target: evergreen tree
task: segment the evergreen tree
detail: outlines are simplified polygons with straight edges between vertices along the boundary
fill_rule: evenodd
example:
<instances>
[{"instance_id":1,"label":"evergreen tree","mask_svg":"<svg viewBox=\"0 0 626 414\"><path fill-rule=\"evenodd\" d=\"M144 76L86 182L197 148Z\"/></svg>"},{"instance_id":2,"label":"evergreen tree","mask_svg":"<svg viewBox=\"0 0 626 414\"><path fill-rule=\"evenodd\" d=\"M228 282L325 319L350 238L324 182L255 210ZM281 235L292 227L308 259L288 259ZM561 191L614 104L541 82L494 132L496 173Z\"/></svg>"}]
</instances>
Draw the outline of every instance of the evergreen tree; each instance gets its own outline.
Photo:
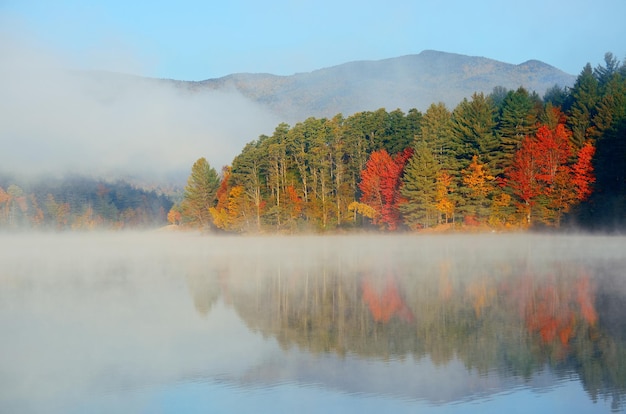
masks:
<instances>
[{"instance_id":1,"label":"evergreen tree","mask_svg":"<svg viewBox=\"0 0 626 414\"><path fill-rule=\"evenodd\" d=\"M499 113L506 97L507 97L508 91L505 87L501 86L496 86L488 96L488 97L492 102L498 112Z\"/></svg>"},{"instance_id":2,"label":"evergreen tree","mask_svg":"<svg viewBox=\"0 0 626 414\"><path fill-rule=\"evenodd\" d=\"M490 99L486 98L481 92L480 94L474 93L471 101L464 99L454 110L452 116L452 127L455 139L458 144L459 150L457 157L460 161L460 167L465 169L469 165L472 158L479 155L489 164L491 164L497 158L499 147L499 141L497 137L494 133L495 125L495 107ZM495 165L489 165L493 170Z\"/></svg>"},{"instance_id":3,"label":"evergreen tree","mask_svg":"<svg viewBox=\"0 0 626 414\"><path fill-rule=\"evenodd\" d=\"M595 114L592 120L593 127L589 131L589 137L593 139L600 139L606 134L611 132L620 121L626 117L626 77L622 76L619 72L614 71L609 77L603 81L602 94L595 107Z\"/></svg>"},{"instance_id":4,"label":"evergreen tree","mask_svg":"<svg viewBox=\"0 0 626 414\"><path fill-rule=\"evenodd\" d=\"M253 211L252 218L246 223L248 227L253 228L257 231L260 231L262 227L262 218L265 208L265 196L263 190L265 187L265 179L263 173L266 170L267 158L261 150L260 145L261 137L259 140L248 143L243 149L241 153L233 160L231 173L232 187L241 186L244 190L241 196L245 198L245 204L251 204Z\"/></svg>"},{"instance_id":5,"label":"evergreen tree","mask_svg":"<svg viewBox=\"0 0 626 414\"><path fill-rule=\"evenodd\" d=\"M596 113L596 108L599 98L598 82L589 63L588 63L578 77L571 91L570 95L571 105L568 109L568 117L567 124L572 133L572 143L576 149L581 148L584 143L592 134L592 120Z\"/></svg>"},{"instance_id":6,"label":"evergreen tree","mask_svg":"<svg viewBox=\"0 0 626 414\"><path fill-rule=\"evenodd\" d=\"M437 224L439 215L437 207L437 180L440 166L427 143L423 141L417 142L413 156L409 160L404 170L400 192L406 202L400 204L399 207L404 216L404 221L407 226L413 229L427 228Z\"/></svg>"},{"instance_id":7,"label":"evergreen tree","mask_svg":"<svg viewBox=\"0 0 626 414\"><path fill-rule=\"evenodd\" d=\"M286 197L287 175L288 161L286 144L289 125L281 122L276 128L272 136L265 139L263 143L267 150L268 173L267 181L273 202L269 212L275 225L280 229L283 216L287 214L284 210L284 201Z\"/></svg>"},{"instance_id":8,"label":"evergreen tree","mask_svg":"<svg viewBox=\"0 0 626 414\"><path fill-rule=\"evenodd\" d=\"M409 120L399 108L393 111L388 113L387 120L387 127L383 141L383 148L387 150L392 155L400 152L411 145L414 138L414 134L415 126L409 124Z\"/></svg>"},{"instance_id":9,"label":"evergreen tree","mask_svg":"<svg viewBox=\"0 0 626 414\"><path fill-rule=\"evenodd\" d=\"M589 203L584 207L580 209L582 219L593 225L610 229L617 227L622 228L626 226L626 74L622 71L613 69L604 71L597 69L601 76L607 76L602 87L603 94L595 108L596 112L593 118L593 127L591 134L596 142L596 151L593 163L597 179Z\"/></svg>"},{"instance_id":10,"label":"evergreen tree","mask_svg":"<svg viewBox=\"0 0 626 414\"><path fill-rule=\"evenodd\" d=\"M593 73L595 77L598 81L598 84L601 89L609 82L614 75L619 73L620 67L620 62L611 52L607 52L604 57L605 65L599 65L594 69Z\"/></svg>"},{"instance_id":11,"label":"evergreen tree","mask_svg":"<svg viewBox=\"0 0 626 414\"><path fill-rule=\"evenodd\" d=\"M440 167L452 173L458 169L456 160L457 146L453 139L452 120L451 113L442 102L435 104L432 103L422 118L420 129L415 141L414 146L419 142L425 142L428 146Z\"/></svg>"},{"instance_id":12,"label":"evergreen tree","mask_svg":"<svg viewBox=\"0 0 626 414\"><path fill-rule=\"evenodd\" d=\"M532 136L536 130L537 116L533 99L526 89L521 87L514 91L510 91L502 104L497 130L497 134L500 136L502 152L499 155L492 172L496 174L500 174L505 169L510 166L515 152L521 147L521 143L525 136Z\"/></svg>"},{"instance_id":13,"label":"evergreen tree","mask_svg":"<svg viewBox=\"0 0 626 414\"><path fill-rule=\"evenodd\" d=\"M557 84L549 88L544 95L543 102L547 104L549 103L555 107L563 107L566 102L568 98L568 93L565 88L562 87Z\"/></svg>"},{"instance_id":14,"label":"evergreen tree","mask_svg":"<svg viewBox=\"0 0 626 414\"><path fill-rule=\"evenodd\" d=\"M220 185L219 177L215 169L211 167L205 158L200 158L194 164L186 186L184 192L184 197L181 206L183 219L188 223L204 228L208 227L212 224L211 215L209 209L215 206L217 191Z\"/></svg>"}]
</instances>

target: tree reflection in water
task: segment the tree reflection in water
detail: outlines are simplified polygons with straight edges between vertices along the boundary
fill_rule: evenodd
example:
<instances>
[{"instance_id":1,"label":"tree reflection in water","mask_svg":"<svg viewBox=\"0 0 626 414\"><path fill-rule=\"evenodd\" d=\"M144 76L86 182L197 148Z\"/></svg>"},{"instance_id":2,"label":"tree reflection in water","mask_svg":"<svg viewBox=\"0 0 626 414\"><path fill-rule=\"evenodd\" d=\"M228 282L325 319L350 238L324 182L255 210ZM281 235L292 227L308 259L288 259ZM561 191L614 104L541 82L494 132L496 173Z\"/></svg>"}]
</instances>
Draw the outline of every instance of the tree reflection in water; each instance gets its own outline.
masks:
<instances>
[{"instance_id":1,"label":"tree reflection in water","mask_svg":"<svg viewBox=\"0 0 626 414\"><path fill-rule=\"evenodd\" d=\"M557 375L568 376L576 372L591 399L612 397L615 408L621 407L626 387L626 357L623 332L607 324L615 318L610 308L598 303L599 292L607 292L624 298L626 291L613 290L608 281L624 269L624 262L609 266L609 262L585 263L576 256L551 255L536 247L513 251L499 251L497 246L474 247L466 240L460 243L437 242L428 247L408 239L389 247L340 249L305 246L296 237L291 243L293 251L283 251L276 246L272 255L262 251L215 258L215 273L220 274L218 290L228 291L228 301L251 330L276 338L285 349L295 346L312 353L349 354L364 358L401 359L412 356L418 359L427 356L436 364L448 364L454 357L481 373L497 372L501 375L528 378L549 367ZM216 296L192 293L195 302L214 301ZM193 277L188 280L193 293L200 287ZM344 244L355 243L347 237ZM200 312L207 305L197 305Z\"/></svg>"}]
</instances>

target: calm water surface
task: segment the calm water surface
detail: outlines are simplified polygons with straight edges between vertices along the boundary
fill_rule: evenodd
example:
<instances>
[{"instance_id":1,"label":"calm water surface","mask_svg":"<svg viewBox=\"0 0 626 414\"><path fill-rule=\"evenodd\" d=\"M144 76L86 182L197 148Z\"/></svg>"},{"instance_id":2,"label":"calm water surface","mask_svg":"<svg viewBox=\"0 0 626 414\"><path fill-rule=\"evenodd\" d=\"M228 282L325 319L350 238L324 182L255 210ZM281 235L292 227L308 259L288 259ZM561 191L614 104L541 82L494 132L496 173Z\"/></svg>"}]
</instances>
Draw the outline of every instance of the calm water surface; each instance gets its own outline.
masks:
<instances>
[{"instance_id":1,"label":"calm water surface","mask_svg":"<svg viewBox=\"0 0 626 414\"><path fill-rule=\"evenodd\" d=\"M156 232L151 233L0 235L0 413L163 413L296 412L300 413L391 412L451 413L550 412L623 412L626 401L626 237L513 235L435 236L221 237Z\"/></svg>"}]
</instances>

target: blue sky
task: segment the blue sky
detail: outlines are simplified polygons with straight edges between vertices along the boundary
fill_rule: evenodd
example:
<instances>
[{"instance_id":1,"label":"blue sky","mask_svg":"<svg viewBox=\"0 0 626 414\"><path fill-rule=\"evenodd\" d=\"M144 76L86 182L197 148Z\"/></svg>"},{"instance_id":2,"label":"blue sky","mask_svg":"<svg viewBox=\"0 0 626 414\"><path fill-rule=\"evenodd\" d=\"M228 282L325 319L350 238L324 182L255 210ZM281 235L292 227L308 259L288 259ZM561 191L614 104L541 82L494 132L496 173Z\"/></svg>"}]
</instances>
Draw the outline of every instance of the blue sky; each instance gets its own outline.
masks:
<instances>
[{"instance_id":1,"label":"blue sky","mask_svg":"<svg viewBox=\"0 0 626 414\"><path fill-rule=\"evenodd\" d=\"M54 0L0 0L0 33L58 56L67 66L120 71L146 76L191 80L200 80L240 72L265 72L282 75L305 72L354 60L375 60L416 53L429 49L486 57L517 64L530 59L538 59L572 74L578 74L587 61L595 66L603 61L604 52L611 51L620 59L626 58L626 0L530 0L522 1L468 0L434 1L386 0L382 1L302 0L254 1L250 0L202 1Z\"/></svg>"}]
</instances>

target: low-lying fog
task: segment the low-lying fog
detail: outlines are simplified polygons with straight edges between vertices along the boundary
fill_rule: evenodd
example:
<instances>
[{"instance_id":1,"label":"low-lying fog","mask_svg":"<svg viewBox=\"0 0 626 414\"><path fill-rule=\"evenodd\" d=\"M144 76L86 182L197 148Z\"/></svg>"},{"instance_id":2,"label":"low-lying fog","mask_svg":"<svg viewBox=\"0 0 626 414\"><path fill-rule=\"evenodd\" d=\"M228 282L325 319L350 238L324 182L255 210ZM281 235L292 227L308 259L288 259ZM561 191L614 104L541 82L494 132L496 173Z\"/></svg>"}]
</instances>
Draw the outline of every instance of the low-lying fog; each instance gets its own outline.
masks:
<instances>
[{"instance_id":1,"label":"low-lying fog","mask_svg":"<svg viewBox=\"0 0 626 414\"><path fill-rule=\"evenodd\" d=\"M626 297L624 237L526 235L223 237L171 232L122 233L0 234L0 393L0 412L63 412L88 409L96 401L116 410L115 399L143 410L164 390L193 383L227 383L242 390L288 383L311 384L347 395L387 395L442 404L495 394L517 387L542 388L542 382L559 381L559 374L541 368L545 362L529 363L530 377L506 373L491 354L502 348L501 333L460 334L467 329L441 332L442 343L431 333L441 325L496 326L512 335L511 344L528 341L523 322L513 330L531 295L536 308L548 292L554 303L567 301L579 329L605 321L599 300L605 296L611 303L613 314L623 312L618 299ZM626 335L618 322L614 336ZM590 401L580 387L582 401ZM565 334L560 331L555 334L562 342Z\"/></svg>"}]
</instances>

